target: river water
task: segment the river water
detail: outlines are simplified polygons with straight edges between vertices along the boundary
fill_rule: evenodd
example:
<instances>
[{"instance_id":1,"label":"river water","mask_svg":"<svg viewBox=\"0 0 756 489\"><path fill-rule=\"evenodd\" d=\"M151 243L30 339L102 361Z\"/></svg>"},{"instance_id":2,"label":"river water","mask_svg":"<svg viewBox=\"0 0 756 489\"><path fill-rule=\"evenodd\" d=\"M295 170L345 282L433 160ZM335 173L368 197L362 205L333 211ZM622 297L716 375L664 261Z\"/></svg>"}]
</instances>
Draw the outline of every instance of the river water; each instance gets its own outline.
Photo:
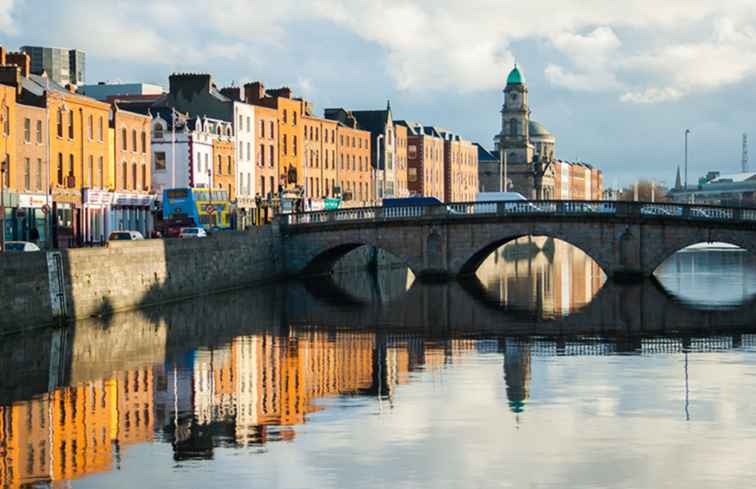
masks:
<instances>
[{"instance_id":1,"label":"river water","mask_svg":"<svg viewBox=\"0 0 756 489\"><path fill-rule=\"evenodd\" d=\"M279 487L283 488L378 487L620 487L753 487L756 470L751 458L756 449L756 302L756 259L739 250L679 252L657 271L657 280L624 286L608 280L590 257L562 242L532 237L506 245L486 260L474 279L443 284L423 284L403 269L343 274L308 282L295 282L220 295L83 322L65 330L44 330L0 339L0 487Z\"/></svg>"}]
</instances>

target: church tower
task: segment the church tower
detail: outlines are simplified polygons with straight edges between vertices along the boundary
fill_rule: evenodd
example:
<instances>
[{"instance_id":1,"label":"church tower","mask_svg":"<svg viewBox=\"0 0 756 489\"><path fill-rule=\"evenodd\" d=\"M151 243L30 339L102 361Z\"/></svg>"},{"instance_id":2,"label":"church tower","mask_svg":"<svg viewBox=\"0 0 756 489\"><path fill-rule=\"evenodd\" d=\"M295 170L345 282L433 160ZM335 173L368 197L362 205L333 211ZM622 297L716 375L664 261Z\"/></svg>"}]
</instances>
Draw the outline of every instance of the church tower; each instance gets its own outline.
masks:
<instances>
[{"instance_id":1,"label":"church tower","mask_svg":"<svg viewBox=\"0 0 756 489\"><path fill-rule=\"evenodd\" d=\"M506 151L507 163L516 165L520 164L525 165L533 163L534 146L530 143L529 132L530 112L528 104L528 90L526 80L519 68L515 65L514 69L508 74L506 87L504 91L504 103L501 110L502 120L501 133L494 138L495 149Z\"/></svg>"}]
</instances>

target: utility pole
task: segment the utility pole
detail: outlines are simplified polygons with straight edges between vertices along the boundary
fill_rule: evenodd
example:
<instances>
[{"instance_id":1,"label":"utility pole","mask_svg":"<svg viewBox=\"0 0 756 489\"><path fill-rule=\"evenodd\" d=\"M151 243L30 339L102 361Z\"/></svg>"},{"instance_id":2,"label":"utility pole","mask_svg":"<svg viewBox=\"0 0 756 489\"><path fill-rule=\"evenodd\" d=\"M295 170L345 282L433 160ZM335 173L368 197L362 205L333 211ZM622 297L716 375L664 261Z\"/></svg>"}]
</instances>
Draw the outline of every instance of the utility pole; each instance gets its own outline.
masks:
<instances>
[{"instance_id":1,"label":"utility pole","mask_svg":"<svg viewBox=\"0 0 756 489\"><path fill-rule=\"evenodd\" d=\"M175 108L172 108L172 162L171 187L176 189L176 130L175 132L176 120L177 120Z\"/></svg>"},{"instance_id":2,"label":"utility pole","mask_svg":"<svg viewBox=\"0 0 756 489\"><path fill-rule=\"evenodd\" d=\"M684 147L684 189L687 193L688 187L688 136L691 132L690 129L685 129L684 138L685 142Z\"/></svg>"}]
</instances>

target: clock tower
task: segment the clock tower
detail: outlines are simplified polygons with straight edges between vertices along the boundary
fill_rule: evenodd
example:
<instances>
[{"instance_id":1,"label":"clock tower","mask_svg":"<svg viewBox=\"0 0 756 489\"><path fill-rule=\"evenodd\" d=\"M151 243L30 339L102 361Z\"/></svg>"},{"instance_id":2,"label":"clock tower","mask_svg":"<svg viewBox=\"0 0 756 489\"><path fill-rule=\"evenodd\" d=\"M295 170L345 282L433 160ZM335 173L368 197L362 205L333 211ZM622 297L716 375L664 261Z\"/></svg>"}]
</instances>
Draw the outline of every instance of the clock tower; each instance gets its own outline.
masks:
<instances>
[{"instance_id":1,"label":"clock tower","mask_svg":"<svg viewBox=\"0 0 756 489\"><path fill-rule=\"evenodd\" d=\"M530 112L528 104L528 90L526 81L519 68L516 65L507 77L507 82L504 92L504 101L501 111L502 120L501 131L494 139L495 150L506 151L508 165L527 165L533 162L534 146L530 143L529 132L529 124Z\"/></svg>"}]
</instances>

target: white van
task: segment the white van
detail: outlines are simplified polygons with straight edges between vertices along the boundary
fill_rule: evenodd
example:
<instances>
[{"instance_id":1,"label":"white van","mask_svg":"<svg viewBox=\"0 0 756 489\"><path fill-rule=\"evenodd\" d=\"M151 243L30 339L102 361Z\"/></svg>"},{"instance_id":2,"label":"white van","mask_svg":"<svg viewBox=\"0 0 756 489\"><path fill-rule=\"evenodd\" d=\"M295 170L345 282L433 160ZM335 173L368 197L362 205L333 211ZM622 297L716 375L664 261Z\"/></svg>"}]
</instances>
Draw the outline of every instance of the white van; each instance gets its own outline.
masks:
<instances>
[{"instance_id":1,"label":"white van","mask_svg":"<svg viewBox=\"0 0 756 489\"><path fill-rule=\"evenodd\" d=\"M479 192L476 197L475 214L483 214L490 213L495 214L497 211L497 202L506 202L505 208L508 212L517 213L531 213L539 210L532 204L521 194L517 192Z\"/></svg>"}]
</instances>

